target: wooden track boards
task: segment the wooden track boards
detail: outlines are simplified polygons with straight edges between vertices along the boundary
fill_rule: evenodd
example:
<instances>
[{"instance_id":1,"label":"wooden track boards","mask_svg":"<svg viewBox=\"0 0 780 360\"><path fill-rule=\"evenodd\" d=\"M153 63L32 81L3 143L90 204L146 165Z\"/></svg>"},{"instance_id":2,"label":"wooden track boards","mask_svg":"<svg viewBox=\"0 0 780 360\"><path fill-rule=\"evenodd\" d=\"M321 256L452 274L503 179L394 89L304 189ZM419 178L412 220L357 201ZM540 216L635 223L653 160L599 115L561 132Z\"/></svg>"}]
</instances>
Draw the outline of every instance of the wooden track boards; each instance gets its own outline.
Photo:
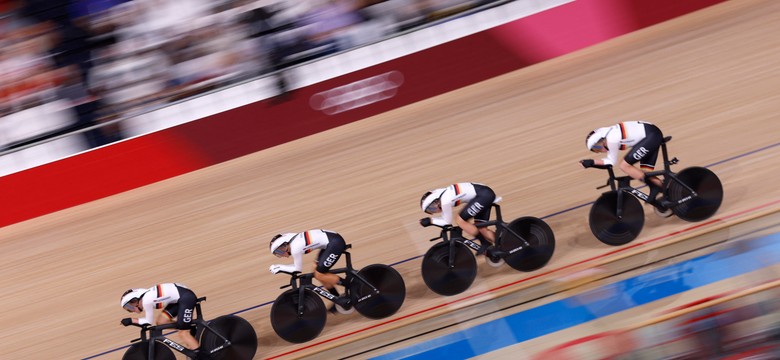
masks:
<instances>
[{"instance_id":1,"label":"wooden track boards","mask_svg":"<svg viewBox=\"0 0 780 360\"><path fill-rule=\"evenodd\" d=\"M397 318L452 301L427 290L419 275L420 258L436 231L419 227L419 198L424 191L460 180L489 183L502 198L505 217L556 215L546 219L558 238L557 251L547 270L597 257L617 249L599 243L587 228L588 203L596 199L606 174L596 170L582 170L577 160L591 156L584 149L584 137L591 129L625 120L653 121L674 138L668 149L682 162L674 168L711 165L724 183L726 197L717 217L736 214L780 199L780 188L776 184L780 158L780 123L775 118L780 111L780 3L771 0L729 2L568 55L419 103L170 180L12 226L0 229L1 340L0 358L83 358L126 345L137 333L118 324L126 314L117 306L122 290L172 281L183 282L208 299L203 308L208 317L250 309L240 314L253 324L259 337L258 359L299 349L274 335L268 317L269 306L253 307L273 301L287 277L268 274L268 266L278 261L267 252L268 240L277 232L324 228L341 232L352 246L355 265L404 262L396 266L406 280L408 297ZM527 277L508 268L493 269L481 263L476 283L464 296ZM355 315L331 317L319 341L345 335L378 323ZM638 242L690 227L682 220L656 218L647 207L647 222ZM121 351L100 358L121 358Z\"/></svg>"}]
</instances>

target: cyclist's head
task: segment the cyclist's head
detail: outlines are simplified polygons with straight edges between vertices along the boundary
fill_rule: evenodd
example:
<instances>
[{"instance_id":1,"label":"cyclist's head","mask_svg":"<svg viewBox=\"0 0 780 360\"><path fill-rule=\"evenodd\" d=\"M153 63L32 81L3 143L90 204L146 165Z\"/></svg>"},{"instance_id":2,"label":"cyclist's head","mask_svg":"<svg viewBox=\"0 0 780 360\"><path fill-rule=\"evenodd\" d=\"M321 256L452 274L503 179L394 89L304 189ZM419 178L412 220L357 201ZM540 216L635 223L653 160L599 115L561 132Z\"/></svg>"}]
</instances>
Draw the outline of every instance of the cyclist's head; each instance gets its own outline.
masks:
<instances>
[{"instance_id":1,"label":"cyclist's head","mask_svg":"<svg viewBox=\"0 0 780 360\"><path fill-rule=\"evenodd\" d=\"M140 303L141 297L146 293L148 289L137 288L133 289L126 290L123 294L121 298L120 304L122 308L129 312L138 312L142 311L142 307Z\"/></svg>"},{"instance_id":2,"label":"cyclist's head","mask_svg":"<svg viewBox=\"0 0 780 360\"><path fill-rule=\"evenodd\" d=\"M287 233L283 234L278 234L273 237L270 242L269 246L271 253L277 257L284 257L289 256L289 243L292 239L295 234Z\"/></svg>"},{"instance_id":3,"label":"cyclist's head","mask_svg":"<svg viewBox=\"0 0 780 360\"><path fill-rule=\"evenodd\" d=\"M441 203L440 198L445 189L443 188L427 192L422 196L420 204L423 211L429 214L433 214L441 211Z\"/></svg>"},{"instance_id":4,"label":"cyclist's head","mask_svg":"<svg viewBox=\"0 0 780 360\"><path fill-rule=\"evenodd\" d=\"M589 151L596 152L603 152L606 148L605 144L602 141L606 138L606 133L609 128L599 128L589 133L586 138L586 146Z\"/></svg>"}]
</instances>

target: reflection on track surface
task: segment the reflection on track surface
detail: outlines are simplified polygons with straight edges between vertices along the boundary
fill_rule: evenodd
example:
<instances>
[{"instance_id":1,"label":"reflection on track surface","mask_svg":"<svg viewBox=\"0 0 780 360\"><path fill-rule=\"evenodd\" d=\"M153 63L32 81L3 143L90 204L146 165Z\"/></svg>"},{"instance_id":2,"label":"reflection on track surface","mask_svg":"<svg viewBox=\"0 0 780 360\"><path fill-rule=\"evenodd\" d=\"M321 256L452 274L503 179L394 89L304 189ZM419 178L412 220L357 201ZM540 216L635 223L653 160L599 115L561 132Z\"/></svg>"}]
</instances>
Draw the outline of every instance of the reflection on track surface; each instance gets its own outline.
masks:
<instances>
[{"instance_id":1,"label":"reflection on track surface","mask_svg":"<svg viewBox=\"0 0 780 360\"><path fill-rule=\"evenodd\" d=\"M734 246L709 254L651 271L628 279L613 283L560 300L491 321L380 356L373 359L392 359L467 358L480 355L515 344L639 306L693 289L764 268L780 262L780 232L748 240L740 241L738 246Z\"/></svg>"}]
</instances>

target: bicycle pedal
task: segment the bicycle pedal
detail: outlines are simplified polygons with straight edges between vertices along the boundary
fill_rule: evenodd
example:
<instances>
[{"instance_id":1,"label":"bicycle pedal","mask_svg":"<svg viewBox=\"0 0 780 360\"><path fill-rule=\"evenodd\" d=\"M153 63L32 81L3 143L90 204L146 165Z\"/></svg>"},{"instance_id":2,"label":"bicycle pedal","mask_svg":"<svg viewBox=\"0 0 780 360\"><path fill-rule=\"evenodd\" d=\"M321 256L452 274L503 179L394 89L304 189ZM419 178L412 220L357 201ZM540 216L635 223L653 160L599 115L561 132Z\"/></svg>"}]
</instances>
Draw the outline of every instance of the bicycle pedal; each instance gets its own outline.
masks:
<instances>
[{"instance_id":1,"label":"bicycle pedal","mask_svg":"<svg viewBox=\"0 0 780 360\"><path fill-rule=\"evenodd\" d=\"M501 259L509 255L509 253L508 252L490 247L487 251L487 255L485 255L491 258L491 259L496 258Z\"/></svg>"},{"instance_id":2,"label":"bicycle pedal","mask_svg":"<svg viewBox=\"0 0 780 360\"><path fill-rule=\"evenodd\" d=\"M352 306L351 301L352 300L347 297L343 296L339 296L333 300L334 303L339 306L347 310L351 308Z\"/></svg>"},{"instance_id":3,"label":"bicycle pedal","mask_svg":"<svg viewBox=\"0 0 780 360\"><path fill-rule=\"evenodd\" d=\"M671 217L673 215L673 211L669 208L668 208L664 211L663 211L657 207L654 207L654 211L657 216L665 218Z\"/></svg>"}]
</instances>

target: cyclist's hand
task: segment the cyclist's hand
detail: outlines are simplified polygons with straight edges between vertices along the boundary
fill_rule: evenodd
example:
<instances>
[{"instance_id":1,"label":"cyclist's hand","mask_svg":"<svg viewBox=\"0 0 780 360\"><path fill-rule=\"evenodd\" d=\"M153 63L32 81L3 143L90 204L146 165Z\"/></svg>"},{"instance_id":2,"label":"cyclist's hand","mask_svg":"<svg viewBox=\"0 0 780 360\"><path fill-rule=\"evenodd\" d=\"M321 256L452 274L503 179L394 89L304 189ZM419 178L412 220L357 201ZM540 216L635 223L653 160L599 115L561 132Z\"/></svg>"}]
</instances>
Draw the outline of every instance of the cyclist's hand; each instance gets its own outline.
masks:
<instances>
[{"instance_id":1,"label":"cyclist's hand","mask_svg":"<svg viewBox=\"0 0 780 360\"><path fill-rule=\"evenodd\" d=\"M585 168L589 168L594 166L595 165L595 161L592 159L585 159L580 161L581 165Z\"/></svg>"},{"instance_id":2,"label":"cyclist's hand","mask_svg":"<svg viewBox=\"0 0 780 360\"><path fill-rule=\"evenodd\" d=\"M419 220L420 225L424 227L427 227L431 225L431 221L430 217L426 217Z\"/></svg>"},{"instance_id":3,"label":"cyclist's hand","mask_svg":"<svg viewBox=\"0 0 780 360\"><path fill-rule=\"evenodd\" d=\"M280 271L281 271L282 266L277 264L276 264L269 266L269 270L272 274L276 274Z\"/></svg>"},{"instance_id":4,"label":"cyclist's hand","mask_svg":"<svg viewBox=\"0 0 780 360\"><path fill-rule=\"evenodd\" d=\"M121 324L124 326L128 326L133 324L132 318L124 318L121 320Z\"/></svg>"}]
</instances>

